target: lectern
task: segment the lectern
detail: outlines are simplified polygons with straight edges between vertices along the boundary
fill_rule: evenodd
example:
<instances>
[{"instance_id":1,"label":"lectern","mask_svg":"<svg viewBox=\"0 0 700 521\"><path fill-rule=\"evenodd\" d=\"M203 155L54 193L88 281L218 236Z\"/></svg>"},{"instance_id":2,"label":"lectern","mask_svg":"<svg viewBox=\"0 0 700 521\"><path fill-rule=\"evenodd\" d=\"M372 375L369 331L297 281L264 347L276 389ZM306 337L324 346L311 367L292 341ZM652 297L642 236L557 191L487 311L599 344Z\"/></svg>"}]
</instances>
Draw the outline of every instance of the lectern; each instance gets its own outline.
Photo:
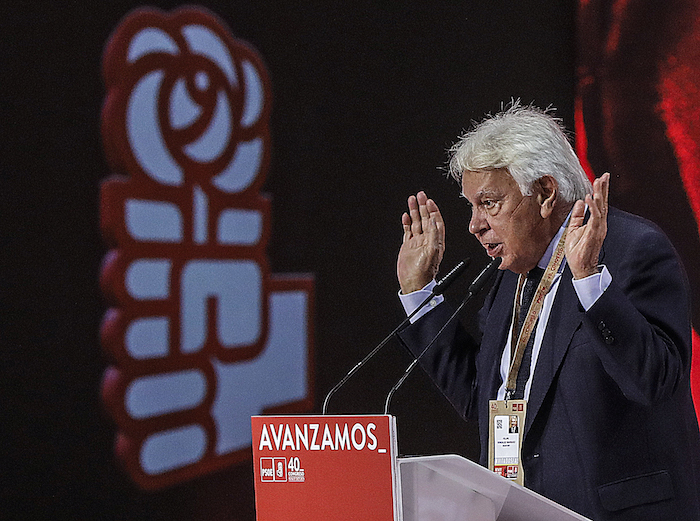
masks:
<instances>
[{"instance_id":1,"label":"lectern","mask_svg":"<svg viewBox=\"0 0 700 521\"><path fill-rule=\"evenodd\" d=\"M395 418L389 415L333 416L304 416L252 416L253 454L257 521L368 521L591 521L578 514L458 455L442 455L398 458Z\"/></svg>"}]
</instances>

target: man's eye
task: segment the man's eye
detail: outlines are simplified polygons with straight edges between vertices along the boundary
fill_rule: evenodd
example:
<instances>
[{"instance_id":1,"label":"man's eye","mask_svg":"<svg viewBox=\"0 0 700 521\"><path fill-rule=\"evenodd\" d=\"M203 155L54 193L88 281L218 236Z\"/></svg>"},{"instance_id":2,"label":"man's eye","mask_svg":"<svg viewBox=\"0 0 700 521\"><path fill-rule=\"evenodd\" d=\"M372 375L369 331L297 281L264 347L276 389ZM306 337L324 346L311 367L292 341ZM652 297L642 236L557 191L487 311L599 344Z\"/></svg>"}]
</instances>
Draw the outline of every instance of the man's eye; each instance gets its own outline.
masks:
<instances>
[{"instance_id":1,"label":"man's eye","mask_svg":"<svg viewBox=\"0 0 700 521\"><path fill-rule=\"evenodd\" d=\"M488 210L489 209L494 207L496 203L492 200L486 200L482 201L482 206Z\"/></svg>"}]
</instances>

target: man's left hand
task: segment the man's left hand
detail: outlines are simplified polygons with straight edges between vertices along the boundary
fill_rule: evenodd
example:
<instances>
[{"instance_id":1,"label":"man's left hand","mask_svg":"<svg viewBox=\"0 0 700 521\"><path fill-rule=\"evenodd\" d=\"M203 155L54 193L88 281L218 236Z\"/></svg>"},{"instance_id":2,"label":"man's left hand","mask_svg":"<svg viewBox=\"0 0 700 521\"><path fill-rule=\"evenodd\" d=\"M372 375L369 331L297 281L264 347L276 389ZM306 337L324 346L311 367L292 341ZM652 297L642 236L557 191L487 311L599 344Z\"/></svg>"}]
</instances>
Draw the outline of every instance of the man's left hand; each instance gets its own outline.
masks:
<instances>
[{"instance_id":1,"label":"man's left hand","mask_svg":"<svg viewBox=\"0 0 700 521\"><path fill-rule=\"evenodd\" d=\"M565 243L565 249L567 262L572 272L574 279L581 279L599 272L598 263L600 251L607 232L608 197L610 174L606 173L593 182L593 195L587 194L584 200L577 200L573 208ZM585 222L586 204L590 212L590 218Z\"/></svg>"}]
</instances>

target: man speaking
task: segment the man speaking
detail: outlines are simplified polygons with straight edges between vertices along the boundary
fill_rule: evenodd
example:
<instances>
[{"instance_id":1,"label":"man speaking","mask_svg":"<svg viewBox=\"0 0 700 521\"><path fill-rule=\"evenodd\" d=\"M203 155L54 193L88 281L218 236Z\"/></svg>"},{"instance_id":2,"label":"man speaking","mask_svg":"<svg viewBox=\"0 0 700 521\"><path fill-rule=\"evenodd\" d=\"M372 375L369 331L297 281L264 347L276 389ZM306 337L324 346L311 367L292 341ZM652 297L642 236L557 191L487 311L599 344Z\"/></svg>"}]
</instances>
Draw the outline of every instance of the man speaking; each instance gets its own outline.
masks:
<instances>
[{"instance_id":1,"label":"man speaking","mask_svg":"<svg viewBox=\"0 0 700 521\"><path fill-rule=\"evenodd\" d=\"M689 289L685 273L670 242L654 224L608 206L609 173L590 184L558 121L547 112L515 103L501 114L488 118L460 138L450 152L450 174L461 184L462 194L471 209L469 229L490 256L502 258L499 273L479 315L480 340L473 339L456 321L450 324L420 360L424 368L462 417L478 420L482 465L525 482L525 486L596 521L700 520L700 436L690 390L691 340ZM437 204L421 192L408 198L409 211L402 216L404 235L397 263L402 303L409 314L430 292L445 249L445 226ZM416 356L431 342L453 311L445 302L417 314L410 326L401 333L402 340ZM519 434L508 433L508 417L521 415ZM506 418L504 428L497 418Z\"/></svg>"}]
</instances>

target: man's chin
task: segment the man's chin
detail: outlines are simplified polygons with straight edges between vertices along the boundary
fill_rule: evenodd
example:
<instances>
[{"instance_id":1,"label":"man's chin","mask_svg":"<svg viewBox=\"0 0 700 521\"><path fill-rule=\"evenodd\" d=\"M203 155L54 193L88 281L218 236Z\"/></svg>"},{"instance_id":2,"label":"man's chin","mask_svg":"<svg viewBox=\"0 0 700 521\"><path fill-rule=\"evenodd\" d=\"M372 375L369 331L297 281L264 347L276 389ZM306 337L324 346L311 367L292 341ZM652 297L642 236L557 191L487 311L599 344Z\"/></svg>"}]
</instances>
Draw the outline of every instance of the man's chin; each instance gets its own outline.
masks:
<instances>
[{"instance_id":1,"label":"man's chin","mask_svg":"<svg viewBox=\"0 0 700 521\"><path fill-rule=\"evenodd\" d=\"M502 257L502 261L499 267L500 270L508 270L513 272L517 274L526 274L533 268L529 267L520 265L517 261L519 259L515 259L507 254Z\"/></svg>"},{"instance_id":2,"label":"man's chin","mask_svg":"<svg viewBox=\"0 0 700 521\"><path fill-rule=\"evenodd\" d=\"M509 270L513 259L506 255L508 254L504 255L501 248L496 254L492 254L487 251L487 253L491 259L498 257L502 258L501 259L501 263L498 268L500 270Z\"/></svg>"}]
</instances>

